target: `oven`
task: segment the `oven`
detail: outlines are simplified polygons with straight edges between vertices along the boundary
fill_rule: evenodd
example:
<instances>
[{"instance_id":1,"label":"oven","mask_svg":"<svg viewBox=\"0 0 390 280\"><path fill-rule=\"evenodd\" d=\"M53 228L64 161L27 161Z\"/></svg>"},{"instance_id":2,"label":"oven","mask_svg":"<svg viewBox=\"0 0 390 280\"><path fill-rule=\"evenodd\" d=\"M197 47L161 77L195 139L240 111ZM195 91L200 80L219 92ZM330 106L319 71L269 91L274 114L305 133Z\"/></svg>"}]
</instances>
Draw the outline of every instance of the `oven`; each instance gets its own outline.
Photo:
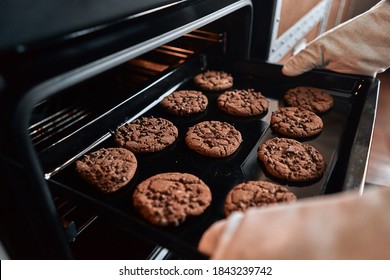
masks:
<instances>
[{"instance_id":1,"label":"oven","mask_svg":"<svg viewBox=\"0 0 390 280\"><path fill-rule=\"evenodd\" d=\"M276 8L267 1L231 0L213 0L143 1L139 3L103 0L71 5L67 1L55 0L50 7L44 1L26 2L23 10L6 0L1 15L8 25L3 25L0 54L0 96L2 109L0 122L1 204L1 241L10 258L23 259L205 259L195 248L203 232L214 222L223 218L223 201L228 191L236 184L250 180L270 180L257 160L256 152L259 145L274 136L269 126L271 112L283 105L282 96L287 89L297 86L311 86L321 88L333 95L335 102L333 109L322 117L325 129L319 136L306 140L322 152L327 163L327 170L320 180L308 185L287 185L298 199L363 188L375 116L379 82L371 77L339 74L324 70L315 70L297 77L286 77L281 74L281 66L266 61L270 47L270 13ZM114 194L104 195L86 185L74 172L75 161L87 153L103 147L113 147L113 134L117 128L143 116L159 116L171 121L179 128L179 136L172 147L148 156L137 155L138 165L136 175L129 184ZM131 202L131 196L137 184L148 177L163 172L187 172L196 175L209 185L213 197L211 205L201 216L190 219L177 227L162 228L149 224L136 213ZM239 118L226 115L216 108L216 94L208 94L209 104L206 113L196 117L181 118L168 115L159 108L159 101L177 89L194 89L193 76L207 69L226 71L234 75L234 88L256 88L271 102L268 113L256 118ZM212 159L192 153L184 144L184 136L189 127L202 120L219 120L233 124L243 135L243 143L234 155L224 159ZM55 15L60 9L62 17Z\"/></svg>"}]
</instances>

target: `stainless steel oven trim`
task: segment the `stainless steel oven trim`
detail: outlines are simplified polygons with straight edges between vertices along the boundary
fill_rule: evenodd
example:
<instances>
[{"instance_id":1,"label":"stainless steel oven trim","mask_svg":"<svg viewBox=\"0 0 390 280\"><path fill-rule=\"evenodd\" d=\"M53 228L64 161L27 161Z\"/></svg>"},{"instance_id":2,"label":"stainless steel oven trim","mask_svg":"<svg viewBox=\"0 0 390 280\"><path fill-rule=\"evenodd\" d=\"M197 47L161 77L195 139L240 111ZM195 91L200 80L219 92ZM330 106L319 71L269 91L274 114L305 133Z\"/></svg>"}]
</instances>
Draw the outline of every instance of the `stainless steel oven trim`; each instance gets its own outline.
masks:
<instances>
[{"instance_id":1,"label":"stainless steel oven trim","mask_svg":"<svg viewBox=\"0 0 390 280\"><path fill-rule=\"evenodd\" d=\"M126 20L133 19L140 17L168 8L185 2L189 0L180 0L178 1L161 6L154 8L141 12L135 14L127 17L123 19L119 20L120 21ZM85 29L77 32L72 33L64 37L64 39L68 39L75 38L103 29L108 27L116 23L116 21L114 21L107 24L102 24L104 25L97 26L90 28ZM24 46L19 46L22 47Z\"/></svg>"},{"instance_id":2,"label":"stainless steel oven trim","mask_svg":"<svg viewBox=\"0 0 390 280\"><path fill-rule=\"evenodd\" d=\"M366 101L364 104L361 115L366 117L361 117L358 126L351 150L351 154L349 159L346 174L351 174L345 179L344 190L356 190L359 194L363 194L371 147L377 111L376 109L378 101L380 85L380 81L376 79L376 83L372 86L376 88L375 94L369 94ZM371 137L367 137L368 134Z\"/></svg>"}]
</instances>

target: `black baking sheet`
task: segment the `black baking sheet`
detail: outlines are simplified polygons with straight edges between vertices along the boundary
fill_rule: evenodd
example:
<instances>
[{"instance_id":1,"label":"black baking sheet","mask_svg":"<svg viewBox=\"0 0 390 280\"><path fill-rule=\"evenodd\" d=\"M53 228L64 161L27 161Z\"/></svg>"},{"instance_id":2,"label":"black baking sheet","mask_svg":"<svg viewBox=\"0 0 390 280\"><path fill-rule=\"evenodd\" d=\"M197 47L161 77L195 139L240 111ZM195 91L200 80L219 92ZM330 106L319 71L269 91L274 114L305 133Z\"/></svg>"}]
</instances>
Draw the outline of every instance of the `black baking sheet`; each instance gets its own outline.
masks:
<instances>
[{"instance_id":1,"label":"black baking sheet","mask_svg":"<svg viewBox=\"0 0 390 280\"><path fill-rule=\"evenodd\" d=\"M334 167L340 155L340 149L346 136L346 128L351 124L350 115L354 106L353 97L359 87L359 79L339 77L325 74L318 79L292 79L284 77L280 72L280 66L216 57L201 57L201 59L190 60L180 67L192 74L184 79L172 79L172 89L197 89L191 78L206 69L228 71L234 76L234 88L241 89L253 88L269 99L270 105L268 112L258 117L236 117L228 115L217 108L216 99L221 92L206 92L209 102L206 112L187 117L174 116L162 111L157 102L155 106L144 112L142 116L163 117L173 122L178 127L179 135L174 144L162 151L150 154L136 154L138 166L135 176L129 184L113 194L102 194L77 176L73 162L62 169L49 179L52 185L86 201L103 213L131 231L159 244L182 254L187 252L196 253L196 246L204 231L215 221L224 218L223 207L226 194L237 184L249 180L264 180L283 184L300 199L307 197L323 195L326 191ZM270 130L269 123L271 112L283 106L282 97L286 90L296 86L315 86L327 90L334 98L334 106L329 112L320 115L324 123L324 128L320 135L299 141L311 144L324 156L327 166L324 176L320 180L306 184L289 184L277 180L268 175L257 158L257 150L260 145L270 138L278 136ZM143 220L132 206L132 194L137 184L149 177L162 172L187 172L195 175L204 181L212 190L212 202L206 211L198 217L190 217L179 226L166 228L151 225ZM206 120L216 120L228 122L241 132L243 141L237 152L227 158L214 158L203 156L189 149L185 144L184 137L189 127ZM109 138L95 146L91 146L91 151L104 147L116 147L112 137ZM129 116L134 116L133 109L129 105ZM123 120L117 120L119 126ZM161 92L162 96L168 92Z\"/></svg>"}]
</instances>

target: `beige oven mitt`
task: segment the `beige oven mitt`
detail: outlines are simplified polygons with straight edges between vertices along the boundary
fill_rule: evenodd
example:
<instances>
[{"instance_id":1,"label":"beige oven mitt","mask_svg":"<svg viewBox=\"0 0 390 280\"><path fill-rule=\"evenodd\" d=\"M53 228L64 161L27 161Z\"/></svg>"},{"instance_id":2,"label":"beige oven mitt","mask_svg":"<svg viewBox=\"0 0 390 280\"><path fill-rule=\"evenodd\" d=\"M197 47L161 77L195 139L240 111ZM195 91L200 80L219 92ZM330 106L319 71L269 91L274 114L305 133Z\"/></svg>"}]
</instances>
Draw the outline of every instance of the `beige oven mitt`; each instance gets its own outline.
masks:
<instances>
[{"instance_id":1,"label":"beige oven mitt","mask_svg":"<svg viewBox=\"0 0 390 280\"><path fill-rule=\"evenodd\" d=\"M338 72L353 74L365 75L375 77L377 73L385 71L390 65L390 0L385 0L380 2L368 11L349 20L324 33L308 44L305 49L289 59L284 66L282 71L285 75L294 76L301 74L314 68L324 68Z\"/></svg>"},{"instance_id":2,"label":"beige oven mitt","mask_svg":"<svg viewBox=\"0 0 390 280\"><path fill-rule=\"evenodd\" d=\"M199 251L207 255L212 259L340 259L390 259L390 188L380 187L366 191L363 196L353 191L321 197L302 199L297 202L248 210L245 214L235 212L226 219L216 222L204 233L198 245Z\"/></svg>"}]
</instances>

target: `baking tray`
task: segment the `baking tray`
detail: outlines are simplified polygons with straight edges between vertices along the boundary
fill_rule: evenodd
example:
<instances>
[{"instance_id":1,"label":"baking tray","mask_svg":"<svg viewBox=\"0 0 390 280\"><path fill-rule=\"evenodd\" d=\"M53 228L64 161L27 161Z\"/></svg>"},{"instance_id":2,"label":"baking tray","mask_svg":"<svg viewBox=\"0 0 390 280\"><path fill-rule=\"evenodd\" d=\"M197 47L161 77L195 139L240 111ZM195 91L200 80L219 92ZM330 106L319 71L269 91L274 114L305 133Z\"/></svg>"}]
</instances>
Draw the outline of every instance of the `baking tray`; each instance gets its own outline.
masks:
<instances>
[{"instance_id":1,"label":"baking tray","mask_svg":"<svg viewBox=\"0 0 390 280\"><path fill-rule=\"evenodd\" d=\"M132 106L135 102L131 100L122 105L121 111L124 118L115 120L116 126L111 128L104 140L89 146L88 152L104 147L116 147L112 135L117 127L141 116L163 117L174 123L178 127L179 135L174 144L162 151L150 154L136 154L138 166L135 176L127 186L112 194L103 194L84 182L75 172L75 159L62 167L48 179L52 188L90 205L129 231L189 258L204 258L196 251L197 244L203 233L212 223L224 217L223 206L226 195L236 184L250 180L264 180L283 184L300 199L308 197L319 196L332 192L342 191L349 159L351 155L352 145L355 140L362 109L366 101L367 92L371 87L370 80L355 76L342 75L326 72L315 72L295 78L284 77L281 73L281 66L259 62L223 57L201 55L187 60L184 64L169 73L169 79L162 79L161 92L155 94L160 85L155 82L148 97L148 90L143 90L142 99L149 98L147 107L136 109ZM312 86L324 89L334 97L334 107L329 111L321 115L324 123L324 128L320 135L298 141L311 144L322 154L327 165L324 176L320 180L304 184L280 182L268 174L257 158L257 148L267 140L278 135L273 133L269 127L271 112L283 106L282 97L286 90L298 86ZM132 194L138 183L151 176L163 172L185 172L193 174L201 179L210 187L212 194L212 202L203 214L197 217L190 217L178 227L160 227L152 225L141 218L132 205ZM175 116L164 112L159 105L162 98L174 90L183 89L197 89L192 80L195 75L207 69L228 71L234 78L234 88L252 88L263 93L270 103L268 112L258 117L236 117L228 115L217 108L216 99L221 92L206 92L209 102L206 112L188 117ZM225 158L212 158L198 154L187 147L184 140L188 128L203 120L217 120L230 123L242 133L243 143L233 155ZM329 186L338 181L339 187Z\"/></svg>"}]
</instances>

